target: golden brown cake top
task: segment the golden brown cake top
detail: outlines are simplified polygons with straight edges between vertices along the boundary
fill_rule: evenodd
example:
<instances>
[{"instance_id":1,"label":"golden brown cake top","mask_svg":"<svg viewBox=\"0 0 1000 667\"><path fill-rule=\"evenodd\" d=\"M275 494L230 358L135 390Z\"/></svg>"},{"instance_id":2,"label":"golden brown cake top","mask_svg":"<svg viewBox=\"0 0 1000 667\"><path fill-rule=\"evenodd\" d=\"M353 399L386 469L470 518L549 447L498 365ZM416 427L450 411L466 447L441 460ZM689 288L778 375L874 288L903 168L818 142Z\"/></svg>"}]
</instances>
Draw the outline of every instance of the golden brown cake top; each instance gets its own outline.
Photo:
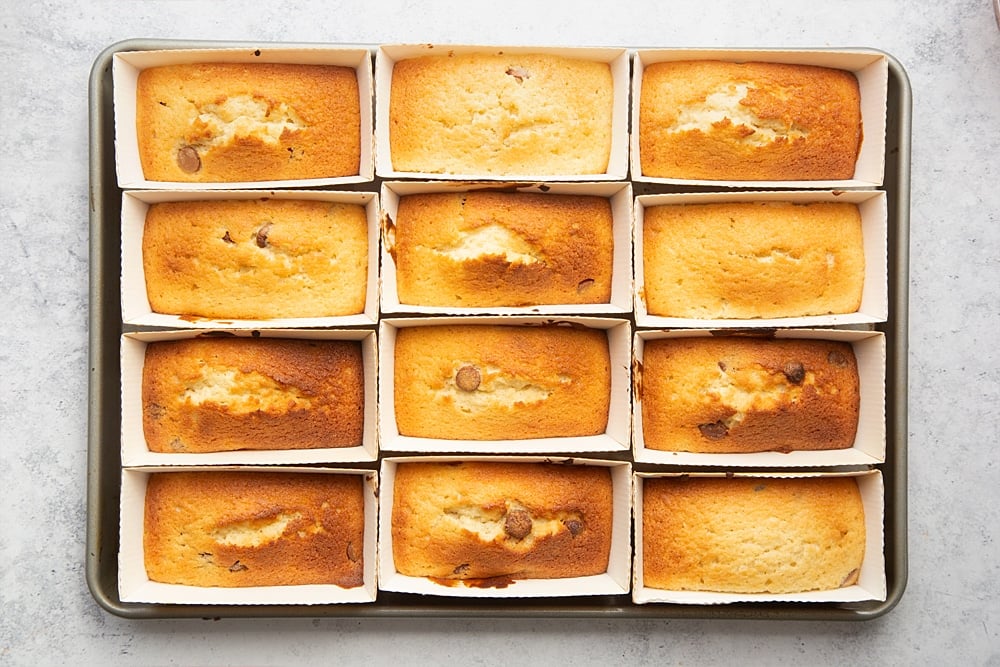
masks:
<instances>
[{"instance_id":1,"label":"golden brown cake top","mask_svg":"<svg viewBox=\"0 0 1000 667\"><path fill-rule=\"evenodd\" d=\"M329 178L357 175L360 171L361 147L361 107L356 71L351 67L264 63L200 63L151 67L140 72L137 85L136 120L140 159L146 180L211 183Z\"/></svg>"},{"instance_id":2,"label":"golden brown cake top","mask_svg":"<svg viewBox=\"0 0 1000 667\"><path fill-rule=\"evenodd\" d=\"M602 330L557 326L473 325L401 327L396 336L394 359L394 408L399 433L406 436L460 440L503 440L598 435L607 429L611 379L608 334Z\"/></svg>"},{"instance_id":3,"label":"golden brown cake top","mask_svg":"<svg viewBox=\"0 0 1000 667\"><path fill-rule=\"evenodd\" d=\"M612 481L608 467L536 463L482 462L450 463L400 463L396 468L392 514L393 554L397 570L404 575L450 580L487 580L484 584L501 585L517 579L587 576L606 572L610 552L613 505Z\"/></svg>"},{"instance_id":4,"label":"golden brown cake top","mask_svg":"<svg viewBox=\"0 0 1000 667\"><path fill-rule=\"evenodd\" d=\"M856 583L864 557L866 540L864 509L856 480L850 477L806 478L713 478L673 477L645 479L643 483L642 515L643 529L643 569L645 586L662 589L740 593L786 593L835 589Z\"/></svg>"},{"instance_id":5,"label":"golden brown cake top","mask_svg":"<svg viewBox=\"0 0 1000 667\"><path fill-rule=\"evenodd\" d=\"M363 583L364 496L361 475L273 472L198 471L151 474L146 491L144 539L145 564L150 580L166 583L230 587L317 584L334 584L348 589Z\"/></svg>"},{"instance_id":6,"label":"golden brown cake top","mask_svg":"<svg viewBox=\"0 0 1000 667\"><path fill-rule=\"evenodd\" d=\"M364 369L360 342L356 341L261 338L196 338L148 343L143 368L143 429L150 451L172 453L244 450L301 449L357 446L362 444L364 419Z\"/></svg>"},{"instance_id":7,"label":"golden brown cake top","mask_svg":"<svg viewBox=\"0 0 1000 667\"><path fill-rule=\"evenodd\" d=\"M342 316L363 313L366 304L368 273L368 227L365 208L358 204L286 199L253 199L249 200L209 200L153 203L147 212L142 242L143 263L148 299L153 312L200 318L229 319L268 319Z\"/></svg>"},{"instance_id":8,"label":"golden brown cake top","mask_svg":"<svg viewBox=\"0 0 1000 667\"><path fill-rule=\"evenodd\" d=\"M474 53L416 57L397 61L393 66L389 105L389 139L393 170L414 172L503 175L522 174L601 174L607 171L611 150L614 89L610 64L547 54L500 54Z\"/></svg>"},{"instance_id":9,"label":"golden brown cake top","mask_svg":"<svg viewBox=\"0 0 1000 667\"><path fill-rule=\"evenodd\" d=\"M639 384L643 419L642 427L645 446L651 449L708 453L738 453L838 449L851 448L857 431L860 397L857 362L852 346L845 342L797 339L761 339L732 336L657 339L645 341Z\"/></svg>"},{"instance_id":10,"label":"golden brown cake top","mask_svg":"<svg viewBox=\"0 0 1000 667\"><path fill-rule=\"evenodd\" d=\"M707 180L839 180L852 178L862 139L862 126L859 83L853 73L844 70L804 65L752 62L740 63L706 60L651 63L644 68L639 103L639 147L643 174L652 177Z\"/></svg>"},{"instance_id":11,"label":"golden brown cake top","mask_svg":"<svg viewBox=\"0 0 1000 667\"><path fill-rule=\"evenodd\" d=\"M613 220L610 202L606 197L525 193L472 191L464 193L432 193L401 196L395 220L393 255L395 259L397 287L400 303L435 306L470 307L602 303L610 301L613 261Z\"/></svg>"},{"instance_id":12,"label":"golden brown cake top","mask_svg":"<svg viewBox=\"0 0 1000 667\"><path fill-rule=\"evenodd\" d=\"M845 202L813 202L805 204L773 201L651 205L644 210L643 232L643 295L649 315L703 319L739 319L778 318L853 313L860 308L865 279L865 253L861 216L857 205Z\"/></svg>"}]
</instances>

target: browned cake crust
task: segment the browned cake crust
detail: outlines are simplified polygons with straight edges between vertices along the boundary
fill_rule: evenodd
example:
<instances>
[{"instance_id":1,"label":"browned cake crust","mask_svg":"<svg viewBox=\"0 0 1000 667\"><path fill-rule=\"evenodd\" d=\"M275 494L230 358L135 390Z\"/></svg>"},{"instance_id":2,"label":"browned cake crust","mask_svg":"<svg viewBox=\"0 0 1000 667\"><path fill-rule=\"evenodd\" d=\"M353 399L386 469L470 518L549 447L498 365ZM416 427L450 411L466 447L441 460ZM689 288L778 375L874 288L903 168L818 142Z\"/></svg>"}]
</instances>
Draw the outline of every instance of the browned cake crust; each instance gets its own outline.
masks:
<instances>
[{"instance_id":1,"label":"browned cake crust","mask_svg":"<svg viewBox=\"0 0 1000 667\"><path fill-rule=\"evenodd\" d=\"M610 300L613 259L612 210L607 197L499 192L410 194L400 198L395 224L395 255L399 302L413 305L471 307L606 303Z\"/></svg>"},{"instance_id":2,"label":"browned cake crust","mask_svg":"<svg viewBox=\"0 0 1000 667\"><path fill-rule=\"evenodd\" d=\"M639 145L642 173L648 177L719 180L837 180L853 178L862 139L859 83L850 71L802 65L767 63L732 63L717 61L656 62L644 68L639 103Z\"/></svg>"},{"instance_id":3,"label":"browned cake crust","mask_svg":"<svg viewBox=\"0 0 1000 667\"><path fill-rule=\"evenodd\" d=\"M854 313L860 307L865 278L865 258L861 216L856 204L836 202L814 202L805 204L771 201L647 206L643 223L644 298L649 315L701 319L741 319L774 318Z\"/></svg>"},{"instance_id":4,"label":"browned cake crust","mask_svg":"<svg viewBox=\"0 0 1000 667\"><path fill-rule=\"evenodd\" d=\"M140 159L146 180L194 182L241 182L342 177L359 174L361 149L361 109L357 77L354 68L316 65L276 64L201 63L153 67L140 72L137 85L136 120Z\"/></svg>"},{"instance_id":5,"label":"browned cake crust","mask_svg":"<svg viewBox=\"0 0 1000 667\"><path fill-rule=\"evenodd\" d=\"M787 339L707 338L658 339L646 341L642 361L641 388L642 427L645 446L650 449L706 453L747 453L751 452L844 449L853 445L857 428L860 396L857 361L850 343L832 341Z\"/></svg>"},{"instance_id":6,"label":"browned cake crust","mask_svg":"<svg viewBox=\"0 0 1000 667\"><path fill-rule=\"evenodd\" d=\"M389 112L389 142L393 168L398 171L503 175L520 174L601 174L607 171L612 143L613 81L610 64L544 54L478 54L427 56L402 60L394 64L390 89Z\"/></svg>"},{"instance_id":7,"label":"browned cake crust","mask_svg":"<svg viewBox=\"0 0 1000 667\"><path fill-rule=\"evenodd\" d=\"M395 342L394 409L400 435L458 440L501 440L596 435L606 432L610 399L610 356L606 331L556 326L449 325L400 328Z\"/></svg>"},{"instance_id":8,"label":"browned cake crust","mask_svg":"<svg viewBox=\"0 0 1000 667\"><path fill-rule=\"evenodd\" d=\"M232 587L327 584L350 588L363 584L364 500L362 478L358 475L263 472L198 471L151 474L146 492L144 534L145 567L151 581L207 587Z\"/></svg>"},{"instance_id":9,"label":"browned cake crust","mask_svg":"<svg viewBox=\"0 0 1000 667\"><path fill-rule=\"evenodd\" d=\"M146 350L142 386L143 428L150 452L182 453L242 450L282 450L356 446L362 444L364 409L364 373L360 342L351 341L244 338L199 338L148 343Z\"/></svg>"},{"instance_id":10,"label":"browned cake crust","mask_svg":"<svg viewBox=\"0 0 1000 667\"><path fill-rule=\"evenodd\" d=\"M237 200L168 202L151 204L147 212L142 243L142 258L148 299L153 312L193 317L224 319L262 319L346 316L365 311L368 269L368 230L365 209L359 205L305 200L257 199Z\"/></svg>"},{"instance_id":11,"label":"browned cake crust","mask_svg":"<svg viewBox=\"0 0 1000 667\"><path fill-rule=\"evenodd\" d=\"M864 556L866 539L864 511L858 486L854 478L649 478L643 482L642 523L643 585L656 589L737 593L789 593L837 589L857 582Z\"/></svg>"},{"instance_id":12,"label":"browned cake crust","mask_svg":"<svg viewBox=\"0 0 1000 667\"><path fill-rule=\"evenodd\" d=\"M600 574L607 570L611 542L613 509L611 476L608 468L537 463L465 462L461 463L402 463L397 466L392 513L393 555L397 571L404 575L449 580L494 580L578 577Z\"/></svg>"}]
</instances>

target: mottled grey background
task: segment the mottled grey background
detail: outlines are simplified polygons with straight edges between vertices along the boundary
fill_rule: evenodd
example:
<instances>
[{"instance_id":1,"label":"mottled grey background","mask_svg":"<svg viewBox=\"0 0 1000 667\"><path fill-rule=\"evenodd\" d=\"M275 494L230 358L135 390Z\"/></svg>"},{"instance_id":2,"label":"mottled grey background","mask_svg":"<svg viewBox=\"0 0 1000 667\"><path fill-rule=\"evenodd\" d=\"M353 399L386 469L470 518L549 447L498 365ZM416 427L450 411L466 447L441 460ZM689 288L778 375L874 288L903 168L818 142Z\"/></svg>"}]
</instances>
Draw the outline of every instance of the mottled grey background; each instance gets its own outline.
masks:
<instances>
[{"instance_id":1,"label":"mottled grey background","mask_svg":"<svg viewBox=\"0 0 1000 667\"><path fill-rule=\"evenodd\" d=\"M711 664L1000 664L997 465L1000 395L998 299L1000 240L1000 38L989 0L852 0L804 3L799 0L664 2L329 2L271 3L187 0L74 2L49 0L7 3L0 19L1 170L0 177L0 486L4 505L0 515L0 664L166 665L342 663L347 664ZM88 287L87 88L91 63L106 46L131 37L369 43L400 42L658 46L863 46L884 49L899 59L909 74L914 95L913 119L909 464L909 588L895 611L873 622L846 624L694 621L618 622L571 620L315 620L129 621L107 614L94 603L84 581Z\"/></svg>"}]
</instances>

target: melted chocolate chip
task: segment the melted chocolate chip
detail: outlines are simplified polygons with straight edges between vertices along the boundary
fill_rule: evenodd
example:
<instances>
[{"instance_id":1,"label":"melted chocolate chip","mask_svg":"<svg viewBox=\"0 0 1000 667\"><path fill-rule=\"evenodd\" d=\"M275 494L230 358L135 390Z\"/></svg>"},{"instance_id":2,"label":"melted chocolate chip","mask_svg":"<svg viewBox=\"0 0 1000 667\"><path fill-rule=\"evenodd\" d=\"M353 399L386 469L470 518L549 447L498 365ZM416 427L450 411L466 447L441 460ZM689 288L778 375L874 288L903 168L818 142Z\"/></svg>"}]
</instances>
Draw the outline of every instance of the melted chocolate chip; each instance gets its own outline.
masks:
<instances>
[{"instance_id":1,"label":"melted chocolate chip","mask_svg":"<svg viewBox=\"0 0 1000 667\"><path fill-rule=\"evenodd\" d=\"M261 248L267 247L268 243L268 235L271 227L271 223L266 223L257 231L255 239L256 245Z\"/></svg>"},{"instance_id":2,"label":"melted chocolate chip","mask_svg":"<svg viewBox=\"0 0 1000 667\"><path fill-rule=\"evenodd\" d=\"M566 527L572 536L575 537L582 533L583 529L583 523L576 519L570 519L563 522Z\"/></svg>"},{"instance_id":3,"label":"melted chocolate chip","mask_svg":"<svg viewBox=\"0 0 1000 667\"><path fill-rule=\"evenodd\" d=\"M480 386L481 380L481 374L478 368L472 365L465 365L458 370L455 377L455 381L458 388L464 391L469 392L475 391Z\"/></svg>"},{"instance_id":4,"label":"melted chocolate chip","mask_svg":"<svg viewBox=\"0 0 1000 667\"><path fill-rule=\"evenodd\" d=\"M232 238L228 230L227 230L222 238L223 241L230 244L235 244L235 242Z\"/></svg>"},{"instance_id":5,"label":"melted chocolate chip","mask_svg":"<svg viewBox=\"0 0 1000 667\"><path fill-rule=\"evenodd\" d=\"M508 512L505 519L504 526L504 530L507 535L516 540L521 540L531 533L532 527L532 519L530 514L524 510L515 509Z\"/></svg>"},{"instance_id":6,"label":"melted chocolate chip","mask_svg":"<svg viewBox=\"0 0 1000 667\"><path fill-rule=\"evenodd\" d=\"M177 158L178 166L184 171L188 173L194 173L199 171L201 167L200 157L196 149L191 146L182 146L177 153Z\"/></svg>"},{"instance_id":7,"label":"melted chocolate chip","mask_svg":"<svg viewBox=\"0 0 1000 667\"><path fill-rule=\"evenodd\" d=\"M790 383L797 385L802 383L805 377L805 370L803 364L800 362L789 362L784 365L783 372Z\"/></svg>"},{"instance_id":8,"label":"melted chocolate chip","mask_svg":"<svg viewBox=\"0 0 1000 667\"><path fill-rule=\"evenodd\" d=\"M701 424L698 427L702 435L708 439L713 440L720 440L728 435L728 427L721 421L715 421L717 422Z\"/></svg>"}]
</instances>

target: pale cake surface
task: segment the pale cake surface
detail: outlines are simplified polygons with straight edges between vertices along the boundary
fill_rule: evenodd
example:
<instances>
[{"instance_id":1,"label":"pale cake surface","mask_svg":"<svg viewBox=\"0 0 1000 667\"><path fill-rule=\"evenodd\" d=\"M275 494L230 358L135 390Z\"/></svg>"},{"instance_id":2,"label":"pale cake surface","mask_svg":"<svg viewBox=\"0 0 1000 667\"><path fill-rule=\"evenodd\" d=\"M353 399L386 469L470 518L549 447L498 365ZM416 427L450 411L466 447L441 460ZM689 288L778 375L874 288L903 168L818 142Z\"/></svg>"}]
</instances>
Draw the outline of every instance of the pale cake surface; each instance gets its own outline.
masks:
<instances>
[{"instance_id":1,"label":"pale cake surface","mask_svg":"<svg viewBox=\"0 0 1000 667\"><path fill-rule=\"evenodd\" d=\"M749 453L754 452L846 449L853 445L858 423L860 396L857 361L850 343L820 340L758 339L733 336L656 339L645 341L641 371L641 397L642 429L645 446L649 449L705 453Z\"/></svg>"},{"instance_id":2,"label":"pale cake surface","mask_svg":"<svg viewBox=\"0 0 1000 667\"><path fill-rule=\"evenodd\" d=\"M400 435L455 440L504 440L597 435L606 431L610 404L610 356L606 331L555 326L464 325L402 327L397 332L394 357L394 410Z\"/></svg>"},{"instance_id":3,"label":"pale cake surface","mask_svg":"<svg viewBox=\"0 0 1000 667\"><path fill-rule=\"evenodd\" d=\"M140 159L146 180L158 181L212 183L330 178L358 175L361 156L361 109L357 76L354 68L318 65L254 63L201 63L151 67L140 72L137 84L136 121Z\"/></svg>"},{"instance_id":4,"label":"pale cake surface","mask_svg":"<svg viewBox=\"0 0 1000 667\"><path fill-rule=\"evenodd\" d=\"M153 312L200 318L227 319L265 319L346 316L365 311L368 274L368 229L365 209L361 205L305 200L255 199L251 200L211 200L153 203L147 212L142 243L142 258L148 299Z\"/></svg>"},{"instance_id":5,"label":"pale cake surface","mask_svg":"<svg viewBox=\"0 0 1000 667\"><path fill-rule=\"evenodd\" d=\"M389 141L393 170L401 171L455 174L511 175L516 174L602 174L607 171L611 150L614 89L610 64L546 54L499 54L477 53L425 56L397 61L393 66L389 106Z\"/></svg>"},{"instance_id":6,"label":"pale cake surface","mask_svg":"<svg viewBox=\"0 0 1000 667\"><path fill-rule=\"evenodd\" d=\"M392 547L396 570L404 575L449 580L488 580L504 586L508 580L589 576L606 572L610 555L613 508L612 482L608 467L538 463L467 462L455 463L400 463L396 469L392 515Z\"/></svg>"},{"instance_id":7,"label":"pale cake surface","mask_svg":"<svg viewBox=\"0 0 1000 667\"><path fill-rule=\"evenodd\" d=\"M703 319L758 319L854 313L860 308L865 279L865 249L860 212L856 204L841 202L813 202L805 204L771 201L647 206L643 214L643 295L649 315Z\"/></svg>"},{"instance_id":8,"label":"pale cake surface","mask_svg":"<svg viewBox=\"0 0 1000 667\"><path fill-rule=\"evenodd\" d=\"M359 341L307 340L261 338L194 338L181 340L151 342L146 347L142 384L143 428L149 451L168 453L196 453L241 450L283 450L360 446L363 440L365 375Z\"/></svg>"},{"instance_id":9,"label":"pale cake surface","mask_svg":"<svg viewBox=\"0 0 1000 667\"><path fill-rule=\"evenodd\" d=\"M610 201L605 197L476 191L464 193L436 193L401 196L395 221L395 244L396 280L400 303L415 305L469 307L607 303L611 295L614 241Z\"/></svg>"},{"instance_id":10,"label":"pale cake surface","mask_svg":"<svg viewBox=\"0 0 1000 667\"><path fill-rule=\"evenodd\" d=\"M650 177L707 180L840 180L853 178L863 136L859 82L852 72L830 68L778 63L733 63L718 61L657 62L644 67L639 104L639 145L642 173Z\"/></svg>"},{"instance_id":11,"label":"pale cake surface","mask_svg":"<svg viewBox=\"0 0 1000 667\"><path fill-rule=\"evenodd\" d=\"M145 567L151 581L205 587L235 587L331 584L349 589L363 584L364 493L361 475L271 472L197 471L151 473L145 497L144 543Z\"/></svg>"},{"instance_id":12,"label":"pale cake surface","mask_svg":"<svg viewBox=\"0 0 1000 667\"><path fill-rule=\"evenodd\" d=\"M865 553L866 535L864 510L857 482L851 477L810 478L645 478L642 497L642 528L643 580L646 587L666 590L756 594L763 593L776 594L831 590L857 583Z\"/></svg>"}]
</instances>

